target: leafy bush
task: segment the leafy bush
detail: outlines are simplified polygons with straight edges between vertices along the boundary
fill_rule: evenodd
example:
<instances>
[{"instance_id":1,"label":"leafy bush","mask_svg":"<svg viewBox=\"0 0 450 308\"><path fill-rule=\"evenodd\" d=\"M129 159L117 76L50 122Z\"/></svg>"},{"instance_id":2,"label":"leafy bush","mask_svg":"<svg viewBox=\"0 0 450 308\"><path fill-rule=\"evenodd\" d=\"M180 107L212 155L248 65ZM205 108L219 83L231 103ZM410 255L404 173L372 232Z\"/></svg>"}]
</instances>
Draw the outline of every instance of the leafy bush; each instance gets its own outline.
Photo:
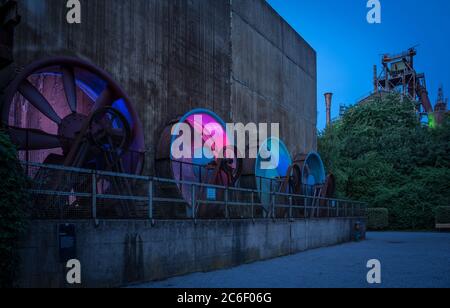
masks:
<instances>
[{"instance_id":1,"label":"leafy bush","mask_svg":"<svg viewBox=\"0 0 450 308\"><path fill-rule=\"evenodd\" d=\"M16 253L15 245L20 234L25 230L27 213L26 208L27 197L25 189L27 185L27 180L17 160L16 152L8 137L0 130L0 177L1 181L0 188L0 279L0 287L11 287L13 283L14 274L18 261L18 257Z\"/></svg>"},{"instance_id":2,"label":"leafy bush","mask_svg":"<svg viewBox=\"0 0 450 308\"><path fill-rule=\"evenodd\" d=\"M436 210L436 223L439 224L450 224L450 207L438 207Z\"/></svg>"},{"instance_id":3,"label":"leafy bush","mask_svg":"<svg viewBox=\"0 0 450 308\"><path fill-rule=\"evenodd\" d=\"M352 107L343 117L320 134L319 139L319 150L328 169L336 175L338 196L366 202L373 208L388 208L390 227L396 229L433 229L435 221L434 216L436 207L450 205L450 117L446 118L443 124L435 128L424 127L416 115L414 103L406 99L402 101L398 95L391 95L384 98L374 98L370 102Z\"/></svg>"},{"instance_id":4,"label":"leafy bush","mask_svg":"<svg viewBox=\"0 0 450 308\"><path fill-rule=\"evenodd\" d=\"M389 213L388 209L384 208L369 208L368 210L367 208L368 225L368 229L371 230L383 230L388 228L389 226Z\"/></svg>"}]
</instances>

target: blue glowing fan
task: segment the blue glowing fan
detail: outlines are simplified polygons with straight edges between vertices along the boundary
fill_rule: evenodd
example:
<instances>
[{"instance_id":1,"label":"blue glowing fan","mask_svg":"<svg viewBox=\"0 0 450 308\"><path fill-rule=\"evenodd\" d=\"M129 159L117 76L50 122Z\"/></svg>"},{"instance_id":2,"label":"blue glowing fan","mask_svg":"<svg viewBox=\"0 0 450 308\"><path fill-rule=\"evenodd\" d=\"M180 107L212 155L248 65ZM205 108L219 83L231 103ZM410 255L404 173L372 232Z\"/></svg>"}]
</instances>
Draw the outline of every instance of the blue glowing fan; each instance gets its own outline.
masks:
<instances>
[{"instance_id":1,"label":"blue glowing fan","mask_svg":"<svg viewBox=\"0 0 450 308\"><path fill-rule=\"evenodd\" d=\"M288 150L284 143L280 139L272 137L268 139L261 145L255 165L255 169L256 187L259 192L260 190L260 198L261 202L267 210L271 202L270 192L279 191L282 184L285 180L289 167L292 163L292 159Z\"/></svg>"}]
</instances>

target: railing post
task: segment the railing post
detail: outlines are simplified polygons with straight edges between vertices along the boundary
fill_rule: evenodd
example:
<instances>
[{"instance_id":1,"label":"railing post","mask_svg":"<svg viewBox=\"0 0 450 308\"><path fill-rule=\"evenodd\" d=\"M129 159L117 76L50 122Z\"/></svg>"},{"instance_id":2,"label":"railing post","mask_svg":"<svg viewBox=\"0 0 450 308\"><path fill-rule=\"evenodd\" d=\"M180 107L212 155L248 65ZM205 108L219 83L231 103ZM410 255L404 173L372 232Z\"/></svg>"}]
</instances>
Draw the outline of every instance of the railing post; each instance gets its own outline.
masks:
<instances>
[{"instance_id":1,"label":"railing post","mask_svg":"<svg viewBox=\"0 0 450 308\"><path fill-rule=\"evenodd\" d=\"M304 218L307 219L307 199L305 196L304 201Z\"/></svg>"},{"instance_id":2,"label":"railing post","mask_svg":"<svg viewBox=\"0 0 450 308\"><path fill-rule=\"evenodd\" d=\"M251 194L251 217L253 221L254 219L254 191L252 191Z\"/></svg>"},{"instance_id":3,"label":"railing post","mask_svg":"<svg viewBox=\"0 0 450 308\"><path fill-rule=\"evenodd\" d=\"M339 207L340 201L336 201L336 217L339 217L339 213L340 215L339 211Z\"/></svg>"},{"instance_id":4,"label":"railing post","mask_svg":"<svg viewBox=\"0 0 450 308\"><path fill-rule=\"evenodd\" d=\"M197 204L196 197L196 187L193 183L192 185L192 193L191 197L192 211L192 218L195 222L196 218L196 202Z\"/></svg>"},{"instance_id":5,"label":"railing post","mask_svg":"<svg viewBox=\"0 0 450 308\"><path fill-rule=\"evenodd\" d=\"M276 198L275 193L271 192L272 199L271 206L271 218L274 219L275 219L275 208Z\"/></svg>"},{"instance_id":6,"label":"railing post","mask_svg":"<svg viewBox=\"0 0 450 308\"><path fill-rule=\"evenodd\" d=\"M28 164L30 159L29 154L29 130L26 130L26 153L27 169L27 176L31 176L29 174L29 164Z\"/></svg>"},{"instance_id":7,"label":"railing post","mask_svg":"<svg viewBox=\"0 0 450 308\"><path fill-rule=\"evenodd\" d=\"M154 184L153 179L150 179L148 185L148 216L150 220L153 220L153 200L154 188Z\"/></svg>"},{"instance_id":8,"label":"railing post","mask_svg":"<svg viewBox=\"0 0 450 308\"><path fill-rule=\"evenodd\" d=\"M293 200L292 196L289 196L289 217L292 221L293 217L293 211L292 213L293 209L292 208L293 204Z\"/></svg>"},{"instance_id":9,"label":"railing post","mask_svg":"<svg viewBox=\"0 0 450 308\"><path fill-rule=\"evenodd\" d=\"M225 188L225 219L229 219L229 213L228 204L229 192L228 188Z\"/></svg>"},{"instance_id":10,"label":"railing post","mask_svg":"<svg viewBox=\"0 0 450 308\"><path fill-rule=\"evenodd\" d=\"M95 220L97 220L97 177L95 171L93 171L92 174L92 214L92 218Z\"/></svg>"}]
</instances>

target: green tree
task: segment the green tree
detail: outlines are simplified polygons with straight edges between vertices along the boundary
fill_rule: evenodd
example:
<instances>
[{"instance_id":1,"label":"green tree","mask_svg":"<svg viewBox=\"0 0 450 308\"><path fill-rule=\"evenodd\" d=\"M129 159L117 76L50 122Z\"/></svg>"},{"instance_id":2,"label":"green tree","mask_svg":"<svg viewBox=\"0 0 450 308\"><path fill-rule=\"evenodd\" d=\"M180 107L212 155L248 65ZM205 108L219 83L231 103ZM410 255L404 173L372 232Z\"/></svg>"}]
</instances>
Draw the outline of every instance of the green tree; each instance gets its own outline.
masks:
<instances>
[{"instance_id":1,"label":"green tree","mask_svg":"<svg viewBox=\"0 0 450 308\"><path fill-rule=\"evenodd\" d=\"M389 208L391 227L398 229L428 229L433 227L435 209L439 206L450 206L450 120L448 116L443 124L435 128L430 128L421 124L415 112L415 106L413 102L406 99L402 101L398 95L391 95L383 98L375 98L368 102L353 107L339 120L322 132L319 137L319 148L328 169L336 175L338 196L368 202L370 207Z\"/></svg>"},{"instance_id":2,"label":"green tree","mask_svg":"<svg viewBox=\"0 0 450 308\"><path fill-rule=\"evenodd\" d=\"M0 281L0 287L9 287L13 286L14 275L18 264L18 257L16 249L16 244L19 236L26 229L27 213L27 208L26 204L28 199L26 189L28 183L26 178L17 159L16 151L6 134L0 130L0 177L1 181L0 188Z\"/></svg>"}]
</instances>

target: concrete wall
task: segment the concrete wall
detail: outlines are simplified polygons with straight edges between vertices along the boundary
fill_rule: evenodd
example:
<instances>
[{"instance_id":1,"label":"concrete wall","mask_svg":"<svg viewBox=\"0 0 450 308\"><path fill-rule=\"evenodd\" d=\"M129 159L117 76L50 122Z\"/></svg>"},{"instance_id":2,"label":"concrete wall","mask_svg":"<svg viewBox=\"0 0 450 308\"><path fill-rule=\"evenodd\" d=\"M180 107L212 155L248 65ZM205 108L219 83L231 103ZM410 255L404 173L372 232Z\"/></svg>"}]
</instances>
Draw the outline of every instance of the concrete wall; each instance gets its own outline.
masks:
<instances>
[{"instance_id":1,"label":"concrete wall","mask_svg":"<svg viewBox=\"0 0 450 308\"><path fill-rule=\"evenodd\" d=\"M188 0L82 0L82 23L78 25L69 25L66 21L66 0L25 0L20 2L19 11L23 18L22 24L17 28L15 50L15 57L19 65L24 65L38 59L56 55L66 55L84 58L109 72L130 96L141 117L145 133L146 149L148 150L147 167L151 171L154 159L154 148L164 126L171 120L195 107L206 107L214 110L223 117L230 108L230 90L229 86L230 66L229 46L230 28L229 24L230 8L229 1Z\"/></svg>"},{"instance_id":2,"label":"concrete wall","mask_svg":"<svg viewBox=\"0 0 450 308\"><path fill-rule=\"evenodd\" d=\"M282 136L293 154L316 149L316 56L314 50L277 15L264 0L82 0L82 24L70 26L65 19L67 9L65 0L20 0L19 11L23 18L16 31L14 51L16 62L20 67L38 59L64 55L84 58L110 73L131 97L144 125L146 148L148 152L146 159L148 172L152 172L157 141L166 123L193 108L201 107L212 109L226 121L241 122L282 122Z\"/></svg>"},{"instance_id":3,"label":"concrete wall","mask_svg":"<svg viewBox=\"0 0 450 308\"><path fill-rule=\"evenodd\" d=\"M316 95L317 89L316 54L312 47L295 32L265 1L255 0L232 0L232 28L231 32L232 42L232 95L231 102L233 113L233 117L237 122L280 123L280 133L292 154L306 153L317 148L316 128L317 122L317 108Z\"/></svg>"},{"instance_id":4,"label":"concrete wall","mask_svg":"<svg viewBox=\"0 0 450 308\"><path fill-rule=\"evenodd\" d=\"M240 264L287 255L314 248L350 241L352 229L357 219L341 218L330 219L283 221L259 220L255 222L249 221L198 221L196 225L191 221L158 221L154 227L147 221L101 221L97 228L93 221L76 221L77 257L82 264L82 287L111 287L122 286L130 283L157 280L198 271L207 271L235 266ZM18 284L22 287L67 287L65 280L66 272L65 265L59 262L58 237L58 221L33 221L27 236L19 242L19 249L22 261Z\"/></svg>"}]
</instances>

